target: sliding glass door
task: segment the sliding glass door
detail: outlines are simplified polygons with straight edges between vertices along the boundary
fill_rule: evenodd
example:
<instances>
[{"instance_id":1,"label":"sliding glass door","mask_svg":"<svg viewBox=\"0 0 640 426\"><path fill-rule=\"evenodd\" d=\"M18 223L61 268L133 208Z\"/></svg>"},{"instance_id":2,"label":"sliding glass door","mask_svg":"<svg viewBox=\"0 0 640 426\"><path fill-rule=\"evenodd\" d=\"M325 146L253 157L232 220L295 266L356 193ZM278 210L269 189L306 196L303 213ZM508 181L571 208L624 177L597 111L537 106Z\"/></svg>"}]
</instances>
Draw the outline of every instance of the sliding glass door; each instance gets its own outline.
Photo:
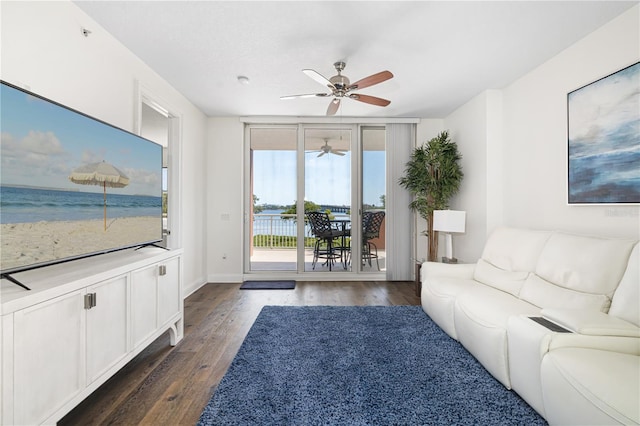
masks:
<instances>
[{"instance_id":1,"label":"sliding glass door","mask_svg":"<svg viewBox=\"0 0 640 426\"><path fill-rule=\"evenodd\" d=\"M248 129L249 147L249 167L250 199L247 204L248 208L249 225L247 230L248 239L247 243L249 262L248 271L297 271L297 240L297 223L295 210L297 194L297 170L298 132L297 127L271 127L264 128L252 128Z\"/></svg>"},{"instance_id":2,"label":"sliding glass door","mask_svg":"<svg viewBox=\"0 0 640 426\"><path fill-rule=\"evenodd\" d=\"M324 237L328 233L320 225L318 230L310 222L306 233L304 272L343 272L351 270L351 250L352 156L352 131L350 127L313 127L304 129L304 195L305 213L311 211L320 211L328 221L331 237Z\"/></svg>"},{"instance_id":3,"label":"sliding glass door","mask_svg":"<svg viewBox=\"0 0 640 426\"><path fill-rule=\"evenodd\" d=\"M360 270L364 272L381 271L386 271L386 154L386 132L384 127L362 127L361 132L361 189L360 206L362 229Z\"/></svg>"},{"instance_id":4,"label":"sliding glass door","mask_svg":"<svg viewBox=\"0 0 640 426\"><path fill-rule=\"evenodd\" d=\"M386 267L385 236L385 130L383 126L365 127L349 124L328 124L306 125L247 126L247 179L245 273L294 273L319 277L358 274L383 273ZM325 228L316 224L315 219L324 221ZM321 212L310 216L308 212Z\"/></svg>"}]
</instances>

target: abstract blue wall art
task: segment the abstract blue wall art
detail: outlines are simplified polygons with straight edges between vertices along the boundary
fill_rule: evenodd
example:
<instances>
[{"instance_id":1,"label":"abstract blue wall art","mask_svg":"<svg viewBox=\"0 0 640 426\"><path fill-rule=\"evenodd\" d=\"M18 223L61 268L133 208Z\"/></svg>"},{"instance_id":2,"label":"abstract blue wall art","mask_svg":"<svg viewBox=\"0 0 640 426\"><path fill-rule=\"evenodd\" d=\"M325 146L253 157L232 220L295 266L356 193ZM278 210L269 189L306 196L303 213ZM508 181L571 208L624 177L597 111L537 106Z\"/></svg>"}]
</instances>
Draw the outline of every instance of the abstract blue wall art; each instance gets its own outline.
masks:
<instances>
[{"instance_id":1,"label":"abstract blue wall art","mask_svg":"<svg viewBox=\"0 0 640 426\"><path fill-rule=\"evenodd\" d=\"M569 93L567 98L568 112L568 204L640 204L640 61L621 70Z\"/></svg>"}]
</instances>

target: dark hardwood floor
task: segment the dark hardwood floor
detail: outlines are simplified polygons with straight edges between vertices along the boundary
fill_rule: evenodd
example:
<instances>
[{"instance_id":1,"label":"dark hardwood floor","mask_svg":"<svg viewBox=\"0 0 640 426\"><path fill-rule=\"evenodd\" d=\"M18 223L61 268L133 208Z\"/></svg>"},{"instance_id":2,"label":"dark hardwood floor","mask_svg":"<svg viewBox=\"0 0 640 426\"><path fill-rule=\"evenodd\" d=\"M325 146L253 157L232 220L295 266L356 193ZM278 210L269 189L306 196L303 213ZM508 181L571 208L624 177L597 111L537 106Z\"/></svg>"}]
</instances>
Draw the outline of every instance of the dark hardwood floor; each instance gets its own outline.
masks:
<instances>
[{"instance_id":1,"label":"dark hardwood floor","mask_svg":"<svg viewBox=\"0 0 640 426\"><path fill-rule=\"evenodd\" d=\"M185 300L184 339L174 347L170 347L168 332L159 338L60 421L59 425L92 425L103 424L126 425L144 424L153 425L194 425L235 355L248 331L263 306L268 305L418 305L420 301L415 292L414 282L361 281L357 282L313 282L297 282L296 290L239 290L240 284L207 284Z\"/></svg>"}]
</instances>

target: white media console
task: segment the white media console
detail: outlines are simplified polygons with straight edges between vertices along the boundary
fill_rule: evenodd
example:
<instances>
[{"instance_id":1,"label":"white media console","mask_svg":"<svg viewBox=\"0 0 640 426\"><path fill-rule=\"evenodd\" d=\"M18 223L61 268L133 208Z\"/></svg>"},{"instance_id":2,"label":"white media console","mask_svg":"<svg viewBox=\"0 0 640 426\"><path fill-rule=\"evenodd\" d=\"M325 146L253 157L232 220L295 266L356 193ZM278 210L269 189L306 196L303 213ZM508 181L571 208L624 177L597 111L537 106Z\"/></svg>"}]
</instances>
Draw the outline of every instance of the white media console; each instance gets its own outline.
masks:
<instances>
[{"instance_id":1,"label":"white media console","mask_svg":"<svg viewBox=\"0 0 640 426\"><path fill-rule=\"evenodd\" d=\"M28 291L4 279L1 284L0 314L2 318L0 333L0 369L2 384L0 395L0 425L55 423L84 399L163 333L169 330L172 346L183 338L182 251L145 247L138 250L119 251L15 274L14 277L32 290Z\"/></svg>"}]
</instances>

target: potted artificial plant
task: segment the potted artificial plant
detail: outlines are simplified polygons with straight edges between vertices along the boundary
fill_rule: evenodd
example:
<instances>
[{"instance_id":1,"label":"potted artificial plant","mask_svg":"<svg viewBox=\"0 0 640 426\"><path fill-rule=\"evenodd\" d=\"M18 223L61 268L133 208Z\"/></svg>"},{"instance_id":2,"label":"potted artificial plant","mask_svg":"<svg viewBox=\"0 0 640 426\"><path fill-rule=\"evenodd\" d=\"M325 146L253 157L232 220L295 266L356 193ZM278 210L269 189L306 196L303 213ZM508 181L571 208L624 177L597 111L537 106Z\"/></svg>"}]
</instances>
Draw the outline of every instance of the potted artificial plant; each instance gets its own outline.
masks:
<instances>
[{"instance_id":1,"label":"potted artificial plant","mask_svg":"<svg viewBox=\"0 0 640 426\"><path fill-rule=\"evenodd\" d=\"M428 239L428 261L437 261L438 242L437 233L433 231L433 211L447 209L450 198L457 193L464 174L458 161L462 158L458 151L456 143L450 140L448 131L443 131L436 137L414 150L409 161L406 165L405 175L399 181L400 185L407 189L414 197L409 207L427 221L427 229L424 233Z\"/></svg>"}]
</instances>

